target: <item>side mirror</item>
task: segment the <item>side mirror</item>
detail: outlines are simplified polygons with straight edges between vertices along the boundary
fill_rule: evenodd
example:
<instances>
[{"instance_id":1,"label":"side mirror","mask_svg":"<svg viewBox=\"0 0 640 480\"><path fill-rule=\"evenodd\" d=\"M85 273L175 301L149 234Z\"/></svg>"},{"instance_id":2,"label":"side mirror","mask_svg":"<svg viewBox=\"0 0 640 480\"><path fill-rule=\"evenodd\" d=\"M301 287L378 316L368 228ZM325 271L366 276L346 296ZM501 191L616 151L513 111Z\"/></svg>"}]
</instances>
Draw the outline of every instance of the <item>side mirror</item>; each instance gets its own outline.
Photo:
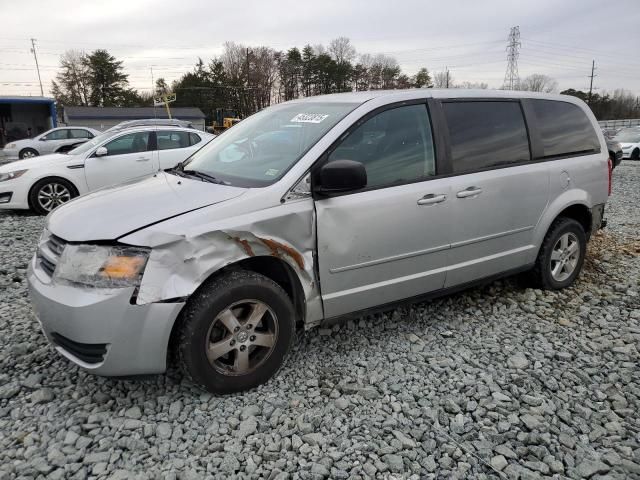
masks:
<instances>
[{"instance_id":1,"label":"side mirror","mask_svg":"<svg viewBox=\"0 0 640 480\"><path fill-rule=\"evenodd\" d=\"M337 160L327 163L320 169L318 178L319 185L316 191L322 194L327 194L345 192L361 189L367 185L367 176L365 168L363 164L359 162L350 160Z\"/></svg>"},{"instance_id":2,"label":"side mirror","mask_svg":"<svg viewBox=\"0 0 640 480\"><path fill-rule=\"evenodd\" d=\"M102 146L96 149L95 154L96 157L100 157L108 155L108 151L106 147Z\"/></svg>"},{"instance_id":3,"label":"side mirror","mask_svg":"<svg viewBox=\"0 0 640 480\"><path fill-rule=\"evenodd\" d=\"M41 141L47 141L46 135L45 137L42 137L38 140Z\"/></svg>"}]
</instances>

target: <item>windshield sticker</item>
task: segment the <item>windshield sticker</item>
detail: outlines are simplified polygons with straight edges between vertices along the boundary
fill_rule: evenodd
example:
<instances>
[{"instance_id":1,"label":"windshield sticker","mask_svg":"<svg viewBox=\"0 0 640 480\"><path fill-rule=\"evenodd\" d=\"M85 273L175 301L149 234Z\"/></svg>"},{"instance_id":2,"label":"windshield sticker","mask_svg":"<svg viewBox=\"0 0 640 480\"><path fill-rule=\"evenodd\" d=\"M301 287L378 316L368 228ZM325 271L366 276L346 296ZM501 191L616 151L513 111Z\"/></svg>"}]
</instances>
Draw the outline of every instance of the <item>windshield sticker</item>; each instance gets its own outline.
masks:
<instances>
[{"instance_id":1,"label":"windshield sticker","mask_svg":"<svg viewBox=\"0 0 640 480\"><path fill-rule=\"evenodd\" d=\"M324 120L330 115L326 114L301 113L300 113L291 119L290 122L301 123L320 123Z\"/></svg>"},{"instance_id":2,"label":"windshield sticker","mask_svg":"<svg viewBox=\"0 0 640 480\"><path fill-rule=\"evenodd\" d=\"M279 170L275 169L270 169L266 171L264 175L267 176L275 176L278 174Z\"/></svg>"}]
</instances>

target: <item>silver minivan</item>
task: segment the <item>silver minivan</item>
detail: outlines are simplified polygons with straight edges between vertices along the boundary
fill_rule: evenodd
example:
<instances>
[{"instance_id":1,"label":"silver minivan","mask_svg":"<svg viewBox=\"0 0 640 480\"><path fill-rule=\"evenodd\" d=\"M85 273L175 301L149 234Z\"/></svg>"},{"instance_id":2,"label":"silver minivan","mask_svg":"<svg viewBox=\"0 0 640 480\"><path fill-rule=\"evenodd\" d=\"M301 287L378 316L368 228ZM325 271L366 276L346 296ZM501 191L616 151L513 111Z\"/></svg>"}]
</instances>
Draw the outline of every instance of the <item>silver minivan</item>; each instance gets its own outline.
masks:
<instances>
[{"instance_id":1,"label":"silver minivan","mask_svg":"<svg viewBox=\"0 0 640 480\"><path fill-rule=\"evenodd\" d=\"M123 376L164 372L170 358L178 362L187 375L213 393L226 393L251 388L269 379L282 365L294 339L296 327L309 328L396 304L435 296L523 271L541 288L558 289L572 285L582 268L588 239L603 223L604 206L610 192L611 171L604 137L587 105L575 97L525 92L417 89L336 94L293 101L266 108L219 136L176 167L136 181L84 195L50 213L28 274L32 302L45 334L58 352L85 369L100 375Z\"/></svg>"}]
</instances>

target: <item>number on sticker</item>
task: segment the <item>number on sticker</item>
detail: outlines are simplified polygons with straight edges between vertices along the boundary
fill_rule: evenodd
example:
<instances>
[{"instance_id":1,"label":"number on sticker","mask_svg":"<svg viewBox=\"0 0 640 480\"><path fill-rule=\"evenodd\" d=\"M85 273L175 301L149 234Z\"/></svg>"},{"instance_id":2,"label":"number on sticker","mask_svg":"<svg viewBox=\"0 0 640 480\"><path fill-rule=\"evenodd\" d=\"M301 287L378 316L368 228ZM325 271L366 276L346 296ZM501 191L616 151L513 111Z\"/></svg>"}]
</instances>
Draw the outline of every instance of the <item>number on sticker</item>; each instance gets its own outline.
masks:
<instances>
[{"instance_id":1,"label":"number on sticker","mask_svg":"<svg viewBox=\"0 0 640 480\"><path fill-rule=\"evenodd\" d=\"M326 119L330 115L324 114L302 113L298 114L290 120L291 122L302 123L319 123Z\"/></svg>"}]
</instances>

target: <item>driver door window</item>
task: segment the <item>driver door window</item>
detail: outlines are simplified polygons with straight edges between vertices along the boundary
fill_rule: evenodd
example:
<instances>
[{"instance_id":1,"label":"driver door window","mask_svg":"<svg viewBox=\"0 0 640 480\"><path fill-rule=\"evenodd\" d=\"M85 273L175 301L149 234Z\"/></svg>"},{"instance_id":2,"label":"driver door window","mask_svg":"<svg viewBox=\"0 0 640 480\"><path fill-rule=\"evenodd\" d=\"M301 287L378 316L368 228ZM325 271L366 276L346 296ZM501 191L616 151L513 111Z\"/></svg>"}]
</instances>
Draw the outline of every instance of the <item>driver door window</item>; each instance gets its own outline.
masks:
<instances>
[{"instance_id":1,"label":"driver door window","mask_svg":"<svg viewBox=\"0 0 640 480\"><path fill-rule=\"evenodd\" d=\"M47 141L56 140L66 140L68 137L68 130L64 129L60 129L62 130L58 130L51 132L41 139Z\"/></svg>"},{"instance_id":2,"label":"driver door window","mask_svg":"<svg viewBox=\"0 0 640 480\"><path fill-rule=\"evenodd\" d=\"M353 130L329 156L328 161L341 160L353 160L364 164L367 174L367 188L373 188L413 182L435 175L435 160L432 135L426 105L419 104L388 109L370 118Z\"/></svg>"}]
</instances>

